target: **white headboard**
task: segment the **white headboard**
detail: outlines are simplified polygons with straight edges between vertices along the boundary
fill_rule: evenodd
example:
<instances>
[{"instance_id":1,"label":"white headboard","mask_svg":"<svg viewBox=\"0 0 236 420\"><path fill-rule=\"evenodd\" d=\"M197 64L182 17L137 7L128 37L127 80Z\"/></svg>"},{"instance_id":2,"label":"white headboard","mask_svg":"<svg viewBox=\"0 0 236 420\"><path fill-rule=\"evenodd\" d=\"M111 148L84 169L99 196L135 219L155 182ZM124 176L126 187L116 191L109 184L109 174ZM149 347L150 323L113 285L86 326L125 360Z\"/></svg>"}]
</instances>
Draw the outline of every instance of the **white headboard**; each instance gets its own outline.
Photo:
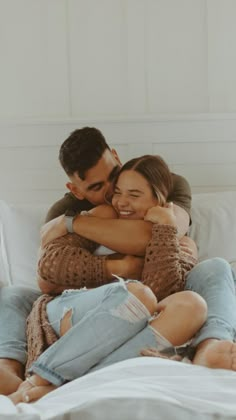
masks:
<instances>
[{"instance_id":1,"label":"white headboard","mask_svg":"<svg viewBox=\"0 0 236 420\"><path fill-rule=\"evenodd\" d=\"M173 171L186 177L190 183L193 192L236 190L236 114L209 115L203 114L146 117L106 119L76 120L27 121L5 122L0 122L0 198L14 204L29 203L39 203L49 205L61 197L65 190L66 176L58 163L58 153L61 144L74 129L86 126L95 126L101 130L112 147L116 148L123 162L133 157L148 153L160 154L166 160Z\"/></svg>"}]
</instances>

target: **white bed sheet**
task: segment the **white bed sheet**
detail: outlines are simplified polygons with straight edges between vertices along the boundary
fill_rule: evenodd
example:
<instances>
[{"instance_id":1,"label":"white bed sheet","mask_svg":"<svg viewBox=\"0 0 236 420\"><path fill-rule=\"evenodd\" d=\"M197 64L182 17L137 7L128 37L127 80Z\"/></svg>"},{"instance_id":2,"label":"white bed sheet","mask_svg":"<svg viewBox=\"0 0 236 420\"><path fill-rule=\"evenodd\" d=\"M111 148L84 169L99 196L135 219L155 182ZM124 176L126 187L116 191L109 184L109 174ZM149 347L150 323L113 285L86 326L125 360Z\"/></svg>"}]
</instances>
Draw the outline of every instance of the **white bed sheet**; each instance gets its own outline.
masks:
<instances>
[{"instance_id":1,"label":"white bed sheet","mask_svg":"<svg viewBox=\"0 0 236 420\"><path fill-rule=\"evenodd\" d=\"M88 420L155 420L159 419L172 420L215 420L236 419L236 372L221 370L215 370L172 361L155 358L146 358L142 357L121 362L85 376L64 386L49 394L39 401L33 404L19 404L15 407L7 397L0 396L0 420L24 419L31 420L50 420L55 419L62 420L73 420L77 419Z\"/></svg>"}]
</instances>

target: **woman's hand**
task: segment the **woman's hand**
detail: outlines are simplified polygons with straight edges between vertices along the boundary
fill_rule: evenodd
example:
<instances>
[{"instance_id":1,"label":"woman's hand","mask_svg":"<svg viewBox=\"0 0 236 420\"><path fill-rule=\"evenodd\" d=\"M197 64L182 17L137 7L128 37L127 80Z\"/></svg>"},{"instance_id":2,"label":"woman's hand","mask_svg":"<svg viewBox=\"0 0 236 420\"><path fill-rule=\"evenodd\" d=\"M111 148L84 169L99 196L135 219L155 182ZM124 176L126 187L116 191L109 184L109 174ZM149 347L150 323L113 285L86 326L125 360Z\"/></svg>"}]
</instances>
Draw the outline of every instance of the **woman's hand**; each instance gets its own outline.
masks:
<instances>
[{"instance_id":1,"label":"woman's hand","mask_svg":"<svg viewBox=\"0 0 236 420\"><path fill-rule=\"evenodd\" d=\"M170 203L166 203L165 207L162 207L158 205L149 209L146 214L144 218L144 220L148 221L152 223L166 224L171 225L176 227L177 226L176 217L174 213L173 203L172 202Z\"/></svg>"},{"instance_id":2,"label":"woman's hand","mask_svg":"<svg viewBox=\"0 0 236 420\"><path fill-rule=\"evenodd\" d=\"M177 355L171 355L169 356L165 354L165 351L158 351L158 349L156 348L148 348L141 350L140 354L143 356L150 357L155 357L167 359L178 361L180 361L184 358L182 356L175 354Z\"/></svg>"}]
</instances>

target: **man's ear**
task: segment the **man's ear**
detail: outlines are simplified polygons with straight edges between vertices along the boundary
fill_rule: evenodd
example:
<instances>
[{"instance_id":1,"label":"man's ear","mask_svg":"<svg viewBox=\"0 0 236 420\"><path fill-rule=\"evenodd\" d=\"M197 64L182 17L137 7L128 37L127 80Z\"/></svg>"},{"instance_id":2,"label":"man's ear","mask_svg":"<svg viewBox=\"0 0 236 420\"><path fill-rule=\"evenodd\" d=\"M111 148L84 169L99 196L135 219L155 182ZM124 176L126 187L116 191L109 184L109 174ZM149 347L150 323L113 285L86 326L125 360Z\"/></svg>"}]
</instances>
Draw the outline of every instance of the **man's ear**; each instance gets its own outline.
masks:
<instances>
[{"instance_id":1,"label":"man's ear","mask_svg":"<svg viewBox=\"0 0 236 420\"><path fill-rule=\"evenodd\" d=\"M70 182L69 182L65 184L67 185L66 186L74 196L80 200L83 200L84 198L83 194L82 194L74 184Z\"/></svg>"},{"instance_id":2,"label":"man's ear","mask_svg":"<svg viewBox=\"0 0 236 420\"><path fill-rule=\"evenodd\" d=\"M111 153L112 153L116 160L119 164L121 167L122 165L122 164L119 158L118 154L115 149L111 149Z\"/></svg>"}]
</instances>

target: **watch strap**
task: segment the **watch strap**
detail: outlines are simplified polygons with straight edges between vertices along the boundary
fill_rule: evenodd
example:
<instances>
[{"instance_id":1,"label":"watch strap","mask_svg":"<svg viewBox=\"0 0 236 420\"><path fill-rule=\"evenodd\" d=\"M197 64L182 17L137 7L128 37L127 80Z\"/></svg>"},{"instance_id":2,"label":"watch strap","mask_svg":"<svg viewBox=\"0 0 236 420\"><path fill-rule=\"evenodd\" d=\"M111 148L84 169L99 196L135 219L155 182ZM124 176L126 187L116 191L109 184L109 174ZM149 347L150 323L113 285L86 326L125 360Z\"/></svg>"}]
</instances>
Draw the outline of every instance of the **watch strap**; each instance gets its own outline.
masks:
<instances>
[{"instance_id":1,"label":"watch strap","mask_svg":"<svg viewBox=\"0 0 236 420\"><path fill-rule=\"evenodd\" d=\"M65 223L67 230L68 233L72 233L74 232L73 228L73 224L74 216L65 216Z\"/></svg>"},{"instance_id":2,"label":"watch strap","mask_svg":"<svg viewBox=\"0 0 236 420\"><path fill-rule=\"evenodd\" d=\"M74 233L73 224L73 222L74 220L77 215L77 213L75 211L71 210L67 210L65 213L65 223L67 230L68 233Z\"/></svg>"}]
</instances>

